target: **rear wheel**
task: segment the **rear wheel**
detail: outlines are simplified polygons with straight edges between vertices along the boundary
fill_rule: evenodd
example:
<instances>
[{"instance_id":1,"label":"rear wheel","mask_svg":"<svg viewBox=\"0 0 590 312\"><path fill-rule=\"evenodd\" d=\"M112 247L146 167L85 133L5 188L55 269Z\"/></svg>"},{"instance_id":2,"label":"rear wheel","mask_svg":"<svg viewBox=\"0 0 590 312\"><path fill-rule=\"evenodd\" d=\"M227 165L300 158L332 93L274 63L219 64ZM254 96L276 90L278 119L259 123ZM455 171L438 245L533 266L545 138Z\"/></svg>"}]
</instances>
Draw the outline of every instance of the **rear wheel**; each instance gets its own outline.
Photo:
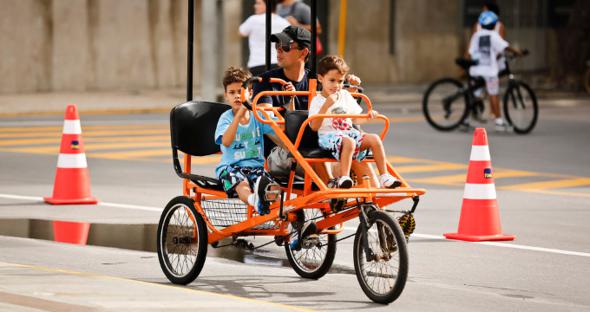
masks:
<instances>
[{"instance_id":1,"label":"rear wheel","mask_svg":"<svg viewBox=\"0 0 590 312\"><path fill-rule=\"evenodd\" d=\"M463 84L458 80L451 78L443 78L432 83L426 91L423 98L423 113L428 123L437 130L444 131L449 131L458 127L463 120L467 117L468 111L468 96L464 89Z\"/></svg>"},{"instance_id":2,"label":"rear wheel","mask_svg":"<svg viewBox=\"0 0 590 312\"><path fill-rule=\"evenodd\" d=\"M380 210L375 210L368 213L369 227L365 232L362 223L357 230L354 243L354 263L356 275L360 285L367 296L375 302L385 304L391 303L401 295L406 283L408 272L408 254L405 236L398 223L394 221L392 217Z\"/></svg>"},{"instance_id":3,"label":"rear wheel","mask_svg":"<svg viewBox=\"0 0 590 312\"><path fill-rule=\"evenodd\" d=\"M527 134L535 127L538 117L538 106L536 97L534 92L526 83L519 81L514 81L514 83L509 86L503 98L503 108L506 119L513 128L516 133L521 134Z\"/></svg>"},{"instance_id":4,"label":"rear wheel","mask_svg":"<svg viewBox=\"0 0 590 312\"><path fill-rule=\"evenodd\" d=\"M161 216L158 228L157 237L157 252L160 265L165 275L172 283L185 285L190 283L196 279L203 267L206 258L208 241L207 229L205 223L200 214L196 211L193 200L187 197L180 196L173 199L168 203Z\"/></svg>"},{"instance_id":5,"label":"rear wheel","mask_svg":"<svg viewBox=\"0 0 590 312\"><path fill-rule=\"evenodd\" d=\"M328 272L332 265L336 254L336 240L337 238L335 234L320 234L314 235L307 238L303 239L300 250L297 251L290 248L290 244L286 241L285 245L285 249L288 260L291 266L297 274L304 278L314 279L318 279L322 277ZM303 209L305 216L305 220L309 220L323 217L322 211L318 209ZM289 242L297 238L297 233L291 225L289 229L292 233Z\"/></svg>"}]
</instances>

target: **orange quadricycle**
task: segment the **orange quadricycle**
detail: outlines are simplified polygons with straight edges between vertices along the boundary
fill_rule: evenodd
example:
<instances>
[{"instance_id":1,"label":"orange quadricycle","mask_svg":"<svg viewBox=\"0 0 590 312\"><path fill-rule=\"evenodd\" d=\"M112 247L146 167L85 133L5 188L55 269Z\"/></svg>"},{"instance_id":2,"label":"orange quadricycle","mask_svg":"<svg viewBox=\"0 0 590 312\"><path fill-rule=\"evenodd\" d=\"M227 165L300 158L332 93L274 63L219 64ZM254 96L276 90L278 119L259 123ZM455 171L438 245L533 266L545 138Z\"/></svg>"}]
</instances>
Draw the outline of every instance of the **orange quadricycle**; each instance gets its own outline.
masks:
<instances>
[{"instance_id":1,"label":"orange quadricycle","mask_svg":"<svg viewBox=\"0 0 590 312\"><path fill-rule=\"evenodd\" d=\"M334 260L337 242L354 236L354 267L361 288L371 300L381 303L389 303L397 299L404 289L408 274L408 256L407 241L415 226L412 214L425 190L412 188L388 162L387 171L401 182L401 186L394 189L373 188L366 177L356 177L356 184L350 189L330 188L313 169L315 164L335 162L331 155L319 148L317 134L308 125L313 118L333 117L369 118L369 114L351 115L315 115L308 118L308 111L283 111L279 108L256 105L262 96L308 96L310 103L316 92L316 79L310 79L310 91L264 91L245 103L258 121L270 125L295 161L288 176L281 179L275 177L280 186L280 198L270 206L270 213L260 216L255 209L236 198L227 198L220 181L215 178L196 174L191 172L191 158L219 153L219 146L214 143L214 134L219 116L231 107L224 104L192 100L187 96L188 101L173 108L170 115L172 151L175 171L183 180L183 195L172 199L162 212L157 233L157 251L162 270L171 282L177 284L189 284L197 278L205 262L208 245L216 248L234 246L254 249L274 243L284 247L288 260L295 271L304 278L319 279L328 272ZM255 247L243 238L249 236L269 236L268 244ZM344 235L345 223L352 220L358 226L352 235ZM389 130L389 118L379 114L378 119L383 122L382 140ZM316 223L312 235L301 235L301 230L309 222ZM392 204L409 198L408 209L394 209ZM354 93L370 110L372 106L370 99L364 94ZM296 175L296 164L304 170L303 178ZM286 84L281 79L271 79L270 84ZM363 162L375 162L369 155ZM189 75L189 87L193 81ZM299 240L294 248L293 240Z\"/></svg>"}]
</instances>

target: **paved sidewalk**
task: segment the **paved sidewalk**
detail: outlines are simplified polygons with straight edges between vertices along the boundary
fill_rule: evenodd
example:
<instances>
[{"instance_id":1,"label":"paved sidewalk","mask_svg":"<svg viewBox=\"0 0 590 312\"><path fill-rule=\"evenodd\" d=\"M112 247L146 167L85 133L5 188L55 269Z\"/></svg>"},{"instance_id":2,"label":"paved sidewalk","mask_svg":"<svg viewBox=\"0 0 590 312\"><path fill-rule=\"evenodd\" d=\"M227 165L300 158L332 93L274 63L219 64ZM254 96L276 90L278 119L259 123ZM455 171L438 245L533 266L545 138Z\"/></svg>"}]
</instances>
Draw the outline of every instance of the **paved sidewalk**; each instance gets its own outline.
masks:
<instances>
[{"instance_id":1,"label":"paved sidewalk","mask_svg":"<svg viewBox=\"0 0 590 312\"><path fill-rule=\"evenodd\" d=\"M76 104L82 114L113 114L163 112L167 112L175 105L185 101L185 89L181 88L171 89L124 91L112 91L66 92L9 94L0 94L0 117L43 115L58 115L63 113L67 104L72 103ZM415 113L421 111L422 95L427 85L367 85L364 92L369 95L374 105L380 109L395 110L404 113ZM569 107L590 104L590 96L583 94L577 94L547 90L537 90L540 106ZM199 99L197 94L194 99Z\"/></svg>"}]
</instances>

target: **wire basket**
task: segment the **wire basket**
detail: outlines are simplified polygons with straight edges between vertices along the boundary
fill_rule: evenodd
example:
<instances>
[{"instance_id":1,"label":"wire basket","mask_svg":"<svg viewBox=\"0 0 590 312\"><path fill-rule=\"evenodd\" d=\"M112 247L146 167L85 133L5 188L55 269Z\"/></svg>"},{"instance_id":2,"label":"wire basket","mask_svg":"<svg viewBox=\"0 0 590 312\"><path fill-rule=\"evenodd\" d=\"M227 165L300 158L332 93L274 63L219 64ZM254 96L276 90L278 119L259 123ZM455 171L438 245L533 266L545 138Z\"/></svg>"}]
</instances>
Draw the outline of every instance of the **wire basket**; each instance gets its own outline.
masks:
<instances>
[{"instance_id":1,"label":"wire basket","mask_svg":"<svg viewBox=\"0 0 590 312\"><path fill-rule=\"evenodd\" d=\"M225 228L242 222L248 219L248 210L247 205L237 198L228 198L224 199L205 199L201 200L201 206L210 222L217 228ZM276 229L277 227L273 221L269 221L253 228L254 229Z\"/></svg>"}]
</instances>

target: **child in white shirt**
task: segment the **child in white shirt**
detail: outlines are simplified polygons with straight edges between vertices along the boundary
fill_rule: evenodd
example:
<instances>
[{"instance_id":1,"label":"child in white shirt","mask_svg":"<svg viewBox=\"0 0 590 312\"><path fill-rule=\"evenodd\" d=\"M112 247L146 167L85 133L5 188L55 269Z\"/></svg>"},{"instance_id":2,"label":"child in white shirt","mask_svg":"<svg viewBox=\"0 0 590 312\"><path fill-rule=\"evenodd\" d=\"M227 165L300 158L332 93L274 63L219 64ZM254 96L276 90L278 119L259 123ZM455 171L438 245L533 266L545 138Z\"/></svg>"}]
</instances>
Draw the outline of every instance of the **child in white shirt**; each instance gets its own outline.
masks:
<instances>
[{"instance_id":1,"label":"child in white shirt","mask_svg":"<svg viewBox=\"0 0 590 312\"><path fill-rule=\"evenodd\" d=\"M375 134L363 133L353 127L353 122L357 124L365 122L366 118L353 119L349 118L316 118L309 125L314 131L318 131L319 144L322 149L329 150L336 159L340 161L340 177L338 181L338 188L352 188L353 182L349 175L353 158L359 160L365 159L368 149L371 149L380 175L380 183L383 188L394 188L401 185L400 181L388 173L386 169L386 160L384 148L380 137ZM310 105L309 116L320 114L353 114L357 115L362 113L362 109L348 91L342 88L349 68L342 58L330 55L323 58L318 65L318 78L322 85L322 93L314 97ZM375 118L379 113L371 109L369 113L371 118Z\"/></svg>"}]
</instances>

